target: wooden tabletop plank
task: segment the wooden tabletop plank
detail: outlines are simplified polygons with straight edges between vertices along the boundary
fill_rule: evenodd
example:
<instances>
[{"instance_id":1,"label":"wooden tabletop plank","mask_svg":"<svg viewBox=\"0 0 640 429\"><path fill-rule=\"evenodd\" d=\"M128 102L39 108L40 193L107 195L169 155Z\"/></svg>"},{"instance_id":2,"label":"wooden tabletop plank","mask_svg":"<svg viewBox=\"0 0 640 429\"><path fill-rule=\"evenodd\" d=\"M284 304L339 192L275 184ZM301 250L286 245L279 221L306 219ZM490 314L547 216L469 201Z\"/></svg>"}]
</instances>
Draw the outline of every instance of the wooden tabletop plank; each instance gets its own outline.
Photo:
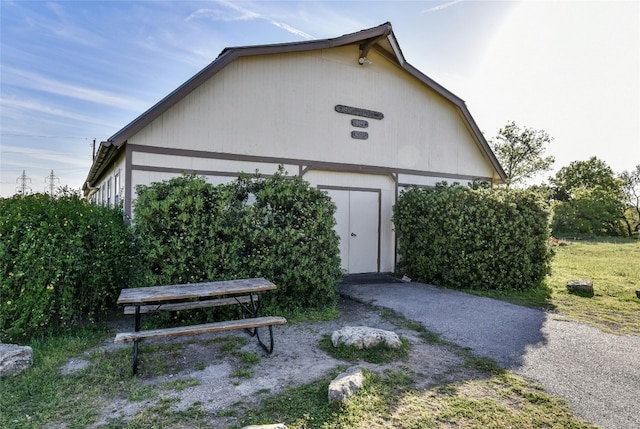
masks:
<instances>
[{"instance_id":1,"label":"wooden tabletop plank","mask_svg":"<svg viewBox=\"0 0 640 429\"><path fill-rule=\"evenodd\" d=\"M261 292L276 289L276 285L269 281L263 278L252 278L214 282L194 283L178 285L156 286L123 289L118 299L118 304L139 304L147 302L157 302L192 298L211 297L236 294L245 294Z\"/></svg>"}]
</instances>

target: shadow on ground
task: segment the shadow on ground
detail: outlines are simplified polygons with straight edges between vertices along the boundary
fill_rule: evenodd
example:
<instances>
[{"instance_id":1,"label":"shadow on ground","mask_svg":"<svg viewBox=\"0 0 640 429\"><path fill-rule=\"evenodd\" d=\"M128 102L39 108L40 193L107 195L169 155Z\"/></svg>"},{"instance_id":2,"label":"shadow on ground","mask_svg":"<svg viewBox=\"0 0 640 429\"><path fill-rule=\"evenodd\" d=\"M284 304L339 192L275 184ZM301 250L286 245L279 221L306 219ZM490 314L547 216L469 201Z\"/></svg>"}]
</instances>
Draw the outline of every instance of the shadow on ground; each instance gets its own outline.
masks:
<instances>
[{"instance_id":1,"label":"shadow on ground","mask_svg":"<svg viewBox=\"0 0 640 429\"><path fill-rule=\"evenodd\" d=\"M366 274L368 275L345 276L345 280L339 286L341 296L367 304L380 306L391 310L406 318L421 323L424 328L441 335L443 339L471 349L477 355L493 359L506 369L516 369L522 366L524 357L528 348L544 345L546 341L542 328L548 316L542 311L512 304L489 298L475 296L460 292L419 283L401 282L387 274Z\"/></svg>"}]
</instances>

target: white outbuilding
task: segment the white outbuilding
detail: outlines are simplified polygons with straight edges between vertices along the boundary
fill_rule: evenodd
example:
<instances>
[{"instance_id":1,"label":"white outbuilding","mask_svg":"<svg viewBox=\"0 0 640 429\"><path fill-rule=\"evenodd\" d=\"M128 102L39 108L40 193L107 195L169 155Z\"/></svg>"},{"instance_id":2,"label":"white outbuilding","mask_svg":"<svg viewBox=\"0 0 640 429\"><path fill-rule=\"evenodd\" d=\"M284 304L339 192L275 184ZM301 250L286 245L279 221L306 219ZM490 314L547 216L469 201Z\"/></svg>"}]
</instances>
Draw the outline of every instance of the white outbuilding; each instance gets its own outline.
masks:
<instances>
[{"instance_id":1,"label":"white outbuilding","mask_svg":"<svg viewBox=\"0 0 640 429\"><path fill-rule=\"evenodd\" d=\"M401 190L410 186L432 186L441 181L465 183L478 180L493 184L505 181L505 174L463 101L406 62L389 22L376 27L330 39L268 45L227 48L209 65L99 146L84 186L85 197L102 204L121 204L126 215L131 216L136 185L162 181L186 173L195 173L215 184L231 181L241 172L271 175L282 165L289 174L301 176L313 186L327 191L337 206L337 231L341 239L342 268L348 273L393 272L395 267L396 243L392 221L392 208Z\"/></svg>"}]
</instances>

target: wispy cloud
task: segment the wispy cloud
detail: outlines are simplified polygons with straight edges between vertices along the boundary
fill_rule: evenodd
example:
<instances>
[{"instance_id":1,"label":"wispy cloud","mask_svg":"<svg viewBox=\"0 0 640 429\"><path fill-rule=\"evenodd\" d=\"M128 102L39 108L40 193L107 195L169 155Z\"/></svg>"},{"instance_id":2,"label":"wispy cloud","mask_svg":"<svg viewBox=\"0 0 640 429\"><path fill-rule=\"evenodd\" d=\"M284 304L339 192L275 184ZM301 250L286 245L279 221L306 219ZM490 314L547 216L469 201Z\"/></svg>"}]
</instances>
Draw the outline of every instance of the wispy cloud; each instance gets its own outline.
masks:
<instances>
[{"instance_id":1,"label":"wispy cloud","mask_svg":"<svg viewBox=\"0 0 640 429\"><path fill-rule=\"evenodd\" d=\"M290 26L287 24L272 20L269 19L269 22L273 25L277 27L281 28L288 32L301 37L307 40L312 40L316 38L303 31Z\"/></svg>"},{"instance_id":2,"label":"wispy cloud","mask_svg":"<svg viewBox=\"0 0 640 429\"><path fill-rule=\"evenodd\" d=\"M272 25L307 40L313 40L315 37L303 31L288 24L251 10L236 3L229 1L223 0L216 3L228 10L212 9L208 8L204 9L200 9L188 16L186 19L188 21L201 18L223 21L246 21L259 19L267 21ZM231 14L228 13L229 10L237 13Z\"/></svg>"},{"instance_id":3,"label":"wispy cloud","mask_svg":"<svg viewBox=\"0 0 640 429\"><path fill-rule=\"evenodd\" d=\"M3 153L18 153L23 156L34 160L47 161L50 165L52 161L57 165L70 166L77 167L88 168L88 163L87 159L80 158L76 156L72 156L68 153L62 153L57 147L55 151L22 146L11 146L3 145L1 149ZM16 166L24 166L25 162L21 160L20 164L15 163ZM3 167L5 163L10 164L6 162L3 162ZM90 159L90 152L88 155Z\"/></svg>"},{"instance_id":4,"label":"wispy cloud","mask_svg":"<svg viewBox=\"0 0 640 429\"><path fill-rule=\"evenodd\" d=\"M64 82L33 72L5 67L3 67L3 83L44 92L63 96L94 103L116 107L133 111L140 111L146 109L150 103L99 90L85 87Z\"/></svg>"},{"instance_id":5,"label":"wispy cloud","mask_svg":"<svg viewBox=\"0 0 640 429\"><path fill-rule=\"evenodd\" d=\"M446 9L455 5L463 1L464 0L453 0L424 10L419 13L430 13L435 12Z\"/></svg>"},{"instance_id":6,"label":"wispy cloud","mask_svg":"<svg viewBox=\"0 0 640 429\"><path fill-rule=\"evenodd\" d=\"M35 11L27 7L21 7L20 2L13 2L8 5L14 8L19 8L25 26L40 32L44 38L50 36L81 45L95 48L103 45L106 39L95 31L76 24L69 16L68 9L76 6L74 5L61 3L49 2Z\"/></svg>"},{"instance_id":7,"label":"wispy cloud","mask_svg":"<svg viewBox=\"0 0 640 429\"><path fill-rule=\"evenodd\" d=\"M41 113L49 115L93 124L104 125L104 121L97 118L91 117L60 109L48 104L45 104L35 101L3 97L0 100L0 104L4 110L9 109L24 111Z\"/></svg>"}]
</instances>

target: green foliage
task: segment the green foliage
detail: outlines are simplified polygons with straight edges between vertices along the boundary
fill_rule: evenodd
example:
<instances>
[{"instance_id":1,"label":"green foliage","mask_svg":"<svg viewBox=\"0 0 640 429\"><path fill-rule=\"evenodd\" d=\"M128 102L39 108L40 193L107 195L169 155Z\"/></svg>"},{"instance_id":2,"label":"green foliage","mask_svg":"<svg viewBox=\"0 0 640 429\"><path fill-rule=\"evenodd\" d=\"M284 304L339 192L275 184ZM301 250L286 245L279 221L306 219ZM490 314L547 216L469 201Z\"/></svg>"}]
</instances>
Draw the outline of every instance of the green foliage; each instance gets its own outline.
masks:
<instances>
[{"instance_id":1,"label":"green foliage","mask_svg":"<svg viewBox=\"0 0 640 429\"><path fill-rule=\"evenodd\" d=\"M612 193L620 198L622 192L621 183L615 176L613 170L603 161L596 157L592 157L586 161L574 161L568 166L561 168L554 177L549 178L551 185L555 192L554 199L558 201L567 201L574 196L577 191L585 189L591 189L599 186L603 191Z\"/></svg>"},{"instance_id":2,"label":"green foliage","mask_svg":"<svg viewBox=\"0 0 640 429\"><path fill-rule=\"evenodd\" d=\"M245 276L243 261L243 255L249 251L243 247L244 229L242 223L242 201L237 198L231 186L212 186L203 179L195 176L184 176L165 181L137 187L137 198L134 209L134 231L140 247L140 262L144 274L143 285L180 284L225 279L231 274L236 278Z\"/></svg>"},{"instance_id":3,"label":"green foliage","mask_svg":"<svg viewBox=\"0 0 640 429\"><path fill-rule=\"evenodd\" d=\"M328 196L299 178L287 178L281 171L272 177L265 179L245 175L230 184L214 186L197 176L186 176L137 188L138 196L134 210L135 232L141 247L141 263L145 285L209 281L254 277L266 277L278 286L277 290L265 296L265 304L281 311L293 312L300 309L321 308L334 304L337 298L337 283L341 274L339 257L338 238L333 229L335 207Z\"/></svg>"},{"instance_id":4,"label":"green foliage","mask_svg":"<svg viewBox=\"0 0 640 429\"><path fill-rule=\"evenodd\" d=\"M590 189L582 188L575 190L572 197L567 201L562 201L555 204L552 226L553 234L557 236L577 235L579 236L626 235L623 220L624 206L622 202L615 194L608 192L599 186Z\"/></svg>"},{"instance_id":5,"label":"green foliage","mask_svg":"<svg viewBox=\"0 0 640 429\"><path fill-rule=\"evenodd\" d=\"M490 141L491 147L504 170L507 177L507 186L519 183L538 174L549 170L554 162L553 156L543 157L547 145L553 140L546 132L531 129L526 127L522 129L512 121L500 130L496 139Z\"/></svg>"},{"instance_id":6,"label":"green foliage","mask_svg":"<svg viewBox=\"0 0 640 429\"><path fill-rule=\"evenodd\" d=\"M570 165L559 170L555 176L549 180L554 191L555 206L552 227L553 235L627 235L630 229L625 227L626 223L625 212L627 208L623 185L623 181L615 177L613 171L607 164L595 157L585 161L574 161Z\"/></svg>"},{"instance_id":7,"label":"green foliage","mask_svg":"<svg viewBox=\"0 0 640 429\"><path fill-rule=\"evenodd\" d=\"M619 177L623 184L623 193L625 198L626 208L624 221L625 221L627 228L627 232L629 236L640 233L640 164L638 164L634 170L628 172L624 171Z\"/></svg>"},{"instance_id":8,"label":"green foliage","mask_svg":"<svg viewBox=\"0 0 640 429\"><path fill-rule=\"evenodd\" d=\"M485 290L525 290L538 287L548 273L552 254L549 247L548 215L538 195L528 191L496 189L472 189L458 185L449 186L441 184L433 188L418 189L414 188L403 192L394 208L393 219L399 239L400 267L410 278L444 287Z\"/></svg>"},{"instance_id":9,"label":"green foliage","mask_svg":"<svg viewBox=\"0 0 640 429\"><path fill-rule=\"evenodd\" d=\"M300 309L324 308L335 304L337 297L337 284L341 276L339 253L339 239L333 228L335 224L335 206L326 193L312 187L299 177L287 179L281 173L264 180L241 177L235 184L242 194L255 195L255 203L247 208L246 213L251 221L247 239L251 251L244 263L251 271L252 275L268 278L278 286L277 292L266 297L278 308L290 312Z\"/></svg>"},{"instance_id":10,"label":"green foliage","mask_svg":"<svg viewBox=\"0 0 640 429\"><path fill-rule=\"evenodd\" d=\"M104 314L114 303L121 288L126 285L131 274L133 245L129 229L123 224L121 210L96 206L88 203L75 195L65 195L57 199L41 194L0 199L0 340L22 342L33 336L47 334L54 331L67 329L85 319L92 320Z\"/></svg>"}]
</instances>

